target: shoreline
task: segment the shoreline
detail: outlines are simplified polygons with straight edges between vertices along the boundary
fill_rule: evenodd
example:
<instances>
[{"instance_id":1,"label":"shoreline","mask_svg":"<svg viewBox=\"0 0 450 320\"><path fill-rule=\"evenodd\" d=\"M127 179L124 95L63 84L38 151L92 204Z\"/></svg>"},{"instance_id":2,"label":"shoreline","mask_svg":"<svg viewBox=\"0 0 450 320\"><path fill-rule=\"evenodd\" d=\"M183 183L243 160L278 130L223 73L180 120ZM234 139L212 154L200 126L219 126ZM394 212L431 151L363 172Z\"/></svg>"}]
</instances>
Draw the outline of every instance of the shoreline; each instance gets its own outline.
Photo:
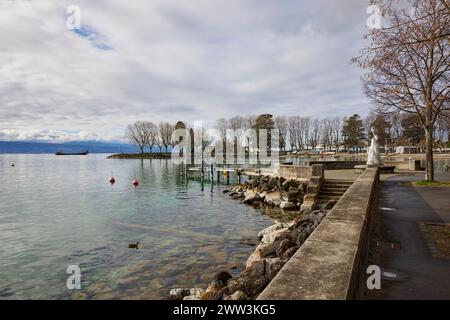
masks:
<instances>
[{"instance_id":1,"label":"shoreline","mask_svg":"<svg viewBox=\"0 0 450 320\"><path fill-rule=\"evenodd\" d=\"M132 154L128 153L121 153L117 154L113 154L105 158L108 159L171 159L171 153L136 153Z\"/></svg>"}]
</instances>

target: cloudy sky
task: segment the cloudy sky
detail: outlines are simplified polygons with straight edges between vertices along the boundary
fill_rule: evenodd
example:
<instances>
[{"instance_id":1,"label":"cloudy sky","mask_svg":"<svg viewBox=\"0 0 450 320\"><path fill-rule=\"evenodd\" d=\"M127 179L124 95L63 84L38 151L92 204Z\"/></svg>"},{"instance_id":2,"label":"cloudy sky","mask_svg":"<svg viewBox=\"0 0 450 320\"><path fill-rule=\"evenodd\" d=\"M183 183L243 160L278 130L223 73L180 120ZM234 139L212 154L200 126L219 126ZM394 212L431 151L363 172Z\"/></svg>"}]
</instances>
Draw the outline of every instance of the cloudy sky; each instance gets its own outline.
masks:
<instances>
[{"instance_id":1,"label":"cloudy sky","mask_svg":"<svg viewBox=\"0 0 450 320\"><path fill-rule=\"evenodd\" d=\"M298 115L316 117L349 115L356 112L364 115L368 113L369 103L362 93L358 67L349 63L363 43L362 35L366 32L367 0L94 0L15 0L0 0L0 140L41 139L71 140L78 139L116 140L122 138L127 124L136 120L167 121L212 121L217 118L251 114L270 113L277 115ZM81 30L70 30L66 27L67 5L76 4L81 10Z\"/></svg>"}]
</instances>

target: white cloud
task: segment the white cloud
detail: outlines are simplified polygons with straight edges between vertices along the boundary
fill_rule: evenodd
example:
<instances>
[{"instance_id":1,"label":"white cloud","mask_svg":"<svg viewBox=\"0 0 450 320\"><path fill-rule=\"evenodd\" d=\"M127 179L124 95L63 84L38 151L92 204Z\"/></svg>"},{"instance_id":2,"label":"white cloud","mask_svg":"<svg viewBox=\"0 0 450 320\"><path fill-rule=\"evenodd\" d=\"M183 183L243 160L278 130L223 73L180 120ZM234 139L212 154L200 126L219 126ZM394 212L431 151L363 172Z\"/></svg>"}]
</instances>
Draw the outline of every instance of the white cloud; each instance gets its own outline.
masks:
<instances>
[{"instance_id":1,"label":"white cloud","mask_svg":"<svg viewBox=\"0 0 450 320\"><path fill-rule=\"evenodd\" d=\"M359 0L348 0L343 3L331 0L312 1L206 0L184 1L107 0L51 1L12 1L0 0L0 29L5 30L0 35L0 132L15 139L42 136L48 138L56 136L60 139L87 138L120 139L126 124L139 119L178 121L210 120L242 113L247 114L271 113L304 115L322 117L330 114L347 115L354 112L367 113L368 103L361 93L358 68L348 63L361 45L366 21L366 2ZM76 3L81 9L82 25L90 36L84 36L67 30L65 20L66 6Z\"/></svg>"}]
</instances>

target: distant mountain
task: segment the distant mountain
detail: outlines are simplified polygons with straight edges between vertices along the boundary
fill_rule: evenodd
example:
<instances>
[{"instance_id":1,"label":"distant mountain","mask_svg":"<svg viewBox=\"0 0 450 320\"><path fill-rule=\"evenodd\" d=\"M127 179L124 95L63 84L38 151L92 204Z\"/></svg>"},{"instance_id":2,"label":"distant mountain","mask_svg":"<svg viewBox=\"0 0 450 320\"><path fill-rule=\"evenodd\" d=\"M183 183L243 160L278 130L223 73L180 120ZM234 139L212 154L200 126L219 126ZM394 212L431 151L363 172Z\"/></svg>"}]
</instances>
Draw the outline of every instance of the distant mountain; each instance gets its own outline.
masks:
<instances>
[{"instance_id":1,"label":"distant mountain","mask_svg":"<svg viewBox=\"0 0 450 320\"><path fill-rule=\"evenodd\" d=\"M15 154L22 153L32 154L47 153L54 153L58 151L69 152L80 152L88 150L91 153L135 153L139 152L137 147L129 144L123 143L92 141L73 141L61 143L53 143L37 141L0 141L0 153L11 153Z\"/></svg>"}]
</instances>

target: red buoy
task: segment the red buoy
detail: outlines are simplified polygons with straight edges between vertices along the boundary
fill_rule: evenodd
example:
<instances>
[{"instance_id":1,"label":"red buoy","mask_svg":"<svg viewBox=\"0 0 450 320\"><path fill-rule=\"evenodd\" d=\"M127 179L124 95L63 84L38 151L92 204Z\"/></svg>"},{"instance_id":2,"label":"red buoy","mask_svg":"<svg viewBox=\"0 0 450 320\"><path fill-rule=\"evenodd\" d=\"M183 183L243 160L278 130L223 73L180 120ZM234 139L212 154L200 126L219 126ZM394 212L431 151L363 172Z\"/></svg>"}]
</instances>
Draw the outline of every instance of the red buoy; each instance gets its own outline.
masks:
<instances>
[{"instance_id":1,"label":"red buoy","mask_svg":"<svg viewBox=\"0 0 450 320\"><path fill-rule=\"evenodd\" d=\"M112 175L109 180L110 183L113 184L115 183L115 179Z\"/></svg>"},{"instance_id":2,"label":"red buoy","mask_svg":"<svg viewBox=\"0 0 450 320\"><path fill-rule=\"evenodd\" d=\"M134 186L138 186L139 184L139 182L136 178L132 180L132 185Z\"/></svg>"}]
</instances>

